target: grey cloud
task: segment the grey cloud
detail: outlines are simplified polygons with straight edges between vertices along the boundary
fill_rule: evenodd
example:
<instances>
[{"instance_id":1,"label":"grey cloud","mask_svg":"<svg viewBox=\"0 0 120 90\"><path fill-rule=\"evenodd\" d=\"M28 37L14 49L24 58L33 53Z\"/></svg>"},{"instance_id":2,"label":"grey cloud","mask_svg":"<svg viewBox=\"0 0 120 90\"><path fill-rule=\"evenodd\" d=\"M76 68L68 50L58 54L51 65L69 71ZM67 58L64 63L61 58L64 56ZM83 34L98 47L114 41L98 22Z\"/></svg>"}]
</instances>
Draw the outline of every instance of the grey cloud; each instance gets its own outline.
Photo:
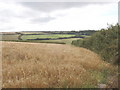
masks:
<instances>
[{"instance_id":1,"label":"grey cloud","mask_svg":"<svg viewBox=\"0 0 120 90\"><path fill-rule=\"evenodd\" d=\"M8 18L13 17L14 17L15 13L13 11L9 10L3 10L1 11L0 12L0 16L3 17L10 17Z\"/></svg>"},{"instance_id":2,"label":"grey cloud","mask_svg":"<svg viewBox=\"0 0 120 90\"><path fill-rule=\"evenodd\" d=\"M91 4L105 4L103 3L95 3L81 2L83 3L79 2L18 2L14 4L23 5L24 7L28 7L34 10L29 11L25 11L24 13L17 13L10 9L11 10L6 9L8 10L4 10L0 11L0 17L2 17L2 22L8 22L13 18L22 18L20 19L26 18L24 19L29 18L33 18L34 16L34 19L30 21L37 22L48 22L56 18L51 17L41 18L36 18L36 16L37 16L41 13L39 12L43 12L47 13L55 10L62 9L68 9L74 7L81 7ZM65 16L63 15L58 15L61 16Z\"/></svg>"},{"instance_id":3,"label":"grey cloud","mask_svg":"<svg viewBox=\"0 0 120 90\"><path fill-rule=\"evenodd\" d=\"M20 15L14 12L14 10L10 10L6 9L7 10L1 10L0 13L0 20L3 22L9 22L11 18L19 17L23 17L25 15Z\"/></svg>"},{"instance_id":4,"label":"grey cloud","mask_svg":"<svg viewBox=\"0 0 120 90\"><path fill-rule=\"evenodd\" d=\"M13 17L14 14L7 10L3 10L5 11L0 11L0 23L8 23L9 22L11 17Z\"/></svg>"},{"instance_id":5,"label":"grey cloud","mask_svg":"<svg viewBox=\"0 0 120 90\"><path fill-rule=\"evenodd\" d=\"M44 11L45 13L45 11L48 12L49 12L60 9L65 9L75 7L81 7L91 4L107 4L104 2L99 2L101 3L95 2L21 2L22 5L36 10Z\"/></svg>"},{"instance_id":6,"label":"grey cloud","mask_svg":"<svg viewBox=\"0 0 120 90\"><path fill-rule=\"evenodd\" d=\"M10 22L9 18L5 17L0 17L0 23L6 23Z\"/></svg>"},{"instance_id":7,"label":"grey cloud","mask_svg":"<svg viewBox=\"0 0 120 90\"><path fill-rule=\"evenodd\" d=\"M35 18L31 20L31 22L35 22L39 23L43 22L41 23L49 22L55 19L54 17L43 17L45 18L41 17L43 18L39 17L41 18Z\"/></svg>"},{"instance_id":8,"label":"grey cloud","mask_svg":"<svg viewBox=\"0 0 120 90\"><path fill-rule=\"evenodd\" d=\"M26 7L28 7L32 9L32 11L42 12L47 13L57 10L64 9L69 9L75 7L81 7L86 6L90 4L105 4L103 3L97 3L93 2L95 3L87 2L20 2L22 3L18 3ZM31 20L32 23L43 23L51 21L57 18L53 17L48 16L48 17L43 18L39 17L40 18L35 18L35 17L32 19ZM57 15L60 16L65 16L63 15ZM31 15L30 13L29 15Z\"/></svg>"}]
</instances>

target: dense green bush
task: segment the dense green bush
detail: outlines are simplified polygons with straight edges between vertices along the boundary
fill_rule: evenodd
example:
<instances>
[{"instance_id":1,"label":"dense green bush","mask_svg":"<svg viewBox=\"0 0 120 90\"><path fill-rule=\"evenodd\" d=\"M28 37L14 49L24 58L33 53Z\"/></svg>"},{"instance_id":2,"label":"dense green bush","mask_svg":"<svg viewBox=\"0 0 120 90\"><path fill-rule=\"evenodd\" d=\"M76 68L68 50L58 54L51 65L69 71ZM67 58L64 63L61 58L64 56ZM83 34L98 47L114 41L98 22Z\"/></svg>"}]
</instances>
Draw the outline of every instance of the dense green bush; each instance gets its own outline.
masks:
<instances>
[{"instance_id":1,"label":"dense green bush","mask_svg":"<svg viewBox=\"0 0 120 90\"><path fill-rule=\"evenodd\" d=\"M78 46L86 48L91 50L101 55L104 60L108 62L116 64L117 62L118 64L118 35L120 35L120 32L117 30L120 30L120 27L117 23L115 26L111 25L106 29L103 29L97 32L90 37L88 38L86 38L82 40L73 41L72 44Z\"/></svg>"}]
</instances>

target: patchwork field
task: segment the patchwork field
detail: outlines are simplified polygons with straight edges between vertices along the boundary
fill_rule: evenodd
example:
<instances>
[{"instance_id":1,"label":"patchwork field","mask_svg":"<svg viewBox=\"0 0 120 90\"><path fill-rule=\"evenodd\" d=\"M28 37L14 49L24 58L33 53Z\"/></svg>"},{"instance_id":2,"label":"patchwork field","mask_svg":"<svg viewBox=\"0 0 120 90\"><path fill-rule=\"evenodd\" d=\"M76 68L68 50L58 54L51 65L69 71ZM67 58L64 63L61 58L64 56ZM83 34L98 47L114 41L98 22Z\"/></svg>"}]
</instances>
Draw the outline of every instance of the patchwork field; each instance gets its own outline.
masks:
<instances>
[{"instance_id":1,"label":"patchwork field","mask_svg":"<svg viewBox=\"0 0 120 90\"><path fill-rule=\"evenodd\" d=\"M77 40L81 38L71 38L69 39L65 39L53 40L41 40L38 42L48 42L53 43L51 42L56 43L60 43L71 44L73 40Z\"/></svg>"},{"instance_id":2,"label":"patchwork field","mask_svg":"<svg viewBox=\"0 0 120 90\"><path fill-rule=\"evenodd\" d=\"M20 35L15 34L17 35L0 35L1 38L2 36L2 40L18 40L18 36Z\"/></svg>"},{"instance_id":3,"label":"patchwork field","mask_svg":"<svg viewBox=\"0 0 120 90\"><path fill-rule=\"evenodd\" d=\"M2 46L3 54L2 58L3 74L3 85L2 83L3 88L59 88L96 88L102 83L109 83L107 77L115 74L117 69L113 66L105 62L96 54L86 49L72 46L70 45L55 44L35 43L15 42L3 42L3 48Z\"/></svg>"},{"instance_id":4,"label":"patchwork field","mask_svg":"<svg viewBox=\"0 0 120 90\"><path fill-rule=\"evenodd\" d=\"M73 40L76 40L81 39L83 38L79 38L73 37L76 35L72 34L74 35L70 34L47 34L47 33L43 35L39 35L41 34L37 35L37 33L34 34L34 33L25 34L25 33L21 35L19 34L13 34L9 35L9 34L4 35L0 35L1 38L2 36L2 39L0 40L4 41L8 41L21 42L25 42L40 43L48 43L63 44L71 44ZM81 35L81 36L86 38L87 37L91 37L86 35Z\"/></svg>"},{"instance_id":5,"label":"patchwork field","mask_svg":"<svg viewBox=\"0 0 120 90\"><path fill-rule=\"evenodd\" d=\"M23 35L22 38L23 40L30 39L43 38L54 38L67 37L76 36L74 35L62 34L49 34L47 35Z\"/></svg>"},{"instance_id":6,"label":"patchwork field","mask_svg":"<svg viewBox=\"0 0 120 90\"><path fill-rule=\"evenodd\" d=\"M63 31L65 32L59 31L50 31L52 32L48 31L44 32L43 31L39 32L34 32L30 31L32 32L28 31L30 32L3 32L0 34L0 38L1 37L3 38L1 39L0 40L4 41L8 41L21 42L27 42L42 43L48 43L63 44L71 44L73 40L84 39L82 38L91 37L89 36L91 35L87 34L87 31L83 33L81 32L74 32L74 33L71 31Z\"/></svg>"},{"instance_id":7,"label":"patchwork field","mask_svg":"<svg viewBox=\"0 0 120 90\"><path fill-rule=\"evenodd\" d=\"M54 44L52 43L57 44L67 44L71 45L71 44L73 40L77 40L81 38L70 38L68 39L63 39L51 40L24 40L24 42L39 43L51 43Z\"/></svg>"}]
</instances>

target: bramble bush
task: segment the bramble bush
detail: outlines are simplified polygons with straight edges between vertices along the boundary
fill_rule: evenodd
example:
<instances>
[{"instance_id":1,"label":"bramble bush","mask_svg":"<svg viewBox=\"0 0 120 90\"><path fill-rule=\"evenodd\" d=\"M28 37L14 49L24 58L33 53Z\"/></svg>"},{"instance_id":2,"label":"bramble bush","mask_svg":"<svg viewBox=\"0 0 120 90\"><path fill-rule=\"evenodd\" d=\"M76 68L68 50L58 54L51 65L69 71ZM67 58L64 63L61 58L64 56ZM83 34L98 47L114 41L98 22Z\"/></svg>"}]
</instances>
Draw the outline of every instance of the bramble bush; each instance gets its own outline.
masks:
<instances>
[{"instance_id":1,"label":"bramble bush","mask_svg":"<svg viewBox=\"0 0 120 90\"><path fill-rule=\"evenodd\" d=\"M106 29L102 29L92 35L91 37L85 38L82 40L77 40L72 42L73 45L83 47L91 50L95 52L100 55L102 56L100 57L104 58L102 59L110 63L117 64L118 64L118 53L120 50L118 47L118 35L120 35L120 30L119 32L120 28L120 25L118 24L114 25L115 26L111 25L108 25L110 26Z\"/></svg>"}]
</instances>

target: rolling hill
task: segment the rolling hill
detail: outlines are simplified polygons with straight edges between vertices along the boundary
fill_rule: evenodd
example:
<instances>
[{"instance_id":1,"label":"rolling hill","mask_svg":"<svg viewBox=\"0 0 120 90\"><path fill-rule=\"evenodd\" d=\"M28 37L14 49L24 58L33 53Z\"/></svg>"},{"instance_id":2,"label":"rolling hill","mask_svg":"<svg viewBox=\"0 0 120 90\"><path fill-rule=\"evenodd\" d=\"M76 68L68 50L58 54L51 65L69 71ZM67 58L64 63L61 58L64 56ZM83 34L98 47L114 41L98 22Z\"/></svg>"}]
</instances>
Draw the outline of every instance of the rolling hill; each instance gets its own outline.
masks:
<instances>
[{"instance_id":1,"label":"rolling hill","mask_svg":"<svg viewBox=\"0 0 120 90\"><path fill-rule=\"evenodd\" d=\"M91 51L84 48L81 48L69 45L56 44L36 43L16 42L3 42L2 53L3 83L3 88L97 88L99 84L104 83L104 84L108 83L107 79L108 75L112 75L116 72L116 68L108 63L102 60L101 59L98 55Z\"/></svg>"}]
</instances>

